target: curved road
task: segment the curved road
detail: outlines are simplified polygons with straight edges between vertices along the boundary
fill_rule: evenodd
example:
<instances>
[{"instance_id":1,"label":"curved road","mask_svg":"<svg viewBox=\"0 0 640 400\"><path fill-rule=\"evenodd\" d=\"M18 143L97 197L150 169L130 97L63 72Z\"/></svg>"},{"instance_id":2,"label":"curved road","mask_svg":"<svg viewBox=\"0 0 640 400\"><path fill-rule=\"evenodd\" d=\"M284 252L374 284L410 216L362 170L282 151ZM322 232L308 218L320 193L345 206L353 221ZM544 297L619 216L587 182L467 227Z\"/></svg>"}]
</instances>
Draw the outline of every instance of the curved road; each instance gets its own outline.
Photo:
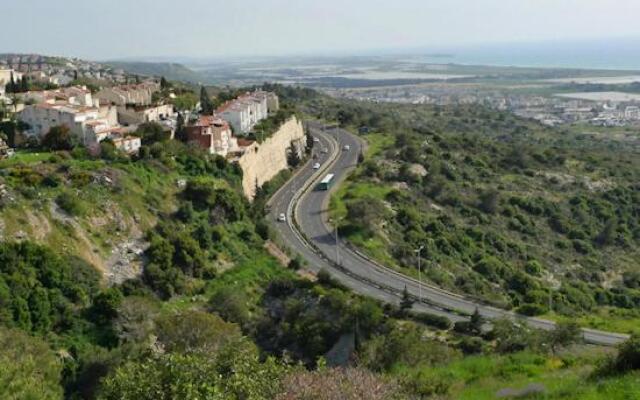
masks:
<instances>
[{"instance_id":1,"label":"curved road","mask_svg":"<svg viewBox=\"0 0 640 400\"><path fill-rule=\"evenodd\" d=\"M337 129L323 131L320 124L310 123L311 132L318 140L313 149L316 158L306 163L269 201L271 217L275 221L280 212L287 215L287 223L276 223L275 227L280 237L288 247L306 260L308 269L317 272L321 269L327 269L335 279L356 292L385 302L398 304L405 286L416 302L412 308L416 311L428 312L445 316L454 321L463 320L477 308L481 315L489 319L508 317L519 319L536 328L549 330L554 328L554 322L546 320L519 316L511 312L488 306L425 283L420 285L418 281L376 263L340 241L336 247L336 238L327 221L330 191L316 190L317 183L328 173L334 173L334 188L340 183L356 165L362 146L360 139L346 131ZM600 331L583 328L584 337L587 342L602 345L615 345L627 339L628 335ZM322 163L319 170L312 169L311 165L316 162ZM349 151L342 150L345 145L350 147ZM321 152L322 148L328 149L326 153Z\"/></svg>"}]
</instances>

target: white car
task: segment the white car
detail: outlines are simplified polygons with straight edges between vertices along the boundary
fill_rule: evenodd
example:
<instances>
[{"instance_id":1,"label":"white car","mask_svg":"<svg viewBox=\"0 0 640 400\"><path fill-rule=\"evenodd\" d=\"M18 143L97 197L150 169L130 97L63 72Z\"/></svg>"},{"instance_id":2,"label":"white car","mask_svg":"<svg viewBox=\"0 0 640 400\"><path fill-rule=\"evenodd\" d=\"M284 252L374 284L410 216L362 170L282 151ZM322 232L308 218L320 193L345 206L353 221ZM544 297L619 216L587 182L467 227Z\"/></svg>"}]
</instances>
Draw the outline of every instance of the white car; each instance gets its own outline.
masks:
<instances>
[{"instance_id":1,"label":"white car","mask_svg":"<svg viewBox=\"0 0 640 400\"><path fill-rule=\"evenodd\" d=\"M318 143L319 142L319 138L315 137L313 137L313 141L314 143Z\"/></svg>"},{"instance_id":2,"label":"white car","mask_svg":"<svg viewBox=\"0 0 640 400\"><path fill-rule=\"evenodd\" d=\"M281 222L286 222L286 215L284 213L280 213L278 217L278 221Z\"/></svg>"},{"instance_id":3,"label":"white car","mask_svg":"<svg viewBox=\"0 0 640 400\"><path fill-rule=\"evenodd\" d=\"M320 168L320 163L317 163L313 164L313 169L316 170Z\"/></svg>"},{"instance_id":4,"label":"white car","mask_svg":"<svg viewBox=\"0 0 640 400\"><path fill-rule=\"evenodd\" d=\"M326 148L322 148L321 152L324 154L328 153L328 149L325 147Z\"/></svg>"},{"instance_id":5,"label":"white car","mask_svg":"<svg viewBox=\"0 0 640 400\"><path fill-rule=\"evenodd\" d=\"M348 151L350 150L350 146L349 145L345 145L343 148L344 151Z\"/></svg>"}]
</instances>

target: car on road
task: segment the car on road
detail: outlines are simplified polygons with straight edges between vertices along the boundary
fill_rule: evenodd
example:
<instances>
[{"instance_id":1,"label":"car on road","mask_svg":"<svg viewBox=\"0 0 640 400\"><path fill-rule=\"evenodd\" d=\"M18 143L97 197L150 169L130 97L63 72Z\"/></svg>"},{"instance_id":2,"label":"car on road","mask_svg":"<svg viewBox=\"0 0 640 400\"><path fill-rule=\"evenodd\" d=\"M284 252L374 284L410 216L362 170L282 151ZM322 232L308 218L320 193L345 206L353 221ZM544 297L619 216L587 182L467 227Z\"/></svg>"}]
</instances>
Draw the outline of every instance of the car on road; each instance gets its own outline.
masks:
<instances>
[{"instance_id":1,"label":"car on road","mask_svg":"<svg viewBox=\"0 0 640 400\"><path fill-rule=\"evenodd\" d=\"M344 151L348 151L350 150L350 146L349 145L345 145L343 148Z\"/></svg>"},{"instance_id":2,"label":"car on road","mask_svg":"<svg viewBox=\"0 0 640 400\"><path fill-rule=\"evenodd\" d=\"M286 215L284 213L280 213L278 217L278 221L281 222L286 222Z\"/></svg>"},{"instance_id":3,"label":"car on road","mask_svg":"<svg viewBox=\"0 0 640 400\"><path fill-rule=\"evenodd\" d=\"M323 154L327 154L328 153L328 149L325 147L324 148L323 147L321 151Z\"/></svg>"},{"instance_id":4,"label":"car on road","mask_svg":"<svg viewBox=\"0 0 640 400\"><path fill-rule=\"evenodd\" d=\"M313 141L314 143L318 143L320 141L318 137L313 137Z\"/></svg>"},{"instance_id":5,"label":"car on road","mask_svg":"<svg viewBox=\"0 0 640 400\"><path fill-rule=\"evenodd\" d=\"M320 163L316 163L314 164L313 165L313 169L317 170L318 169L320 168Z\"/></svg>"}]
</instances>

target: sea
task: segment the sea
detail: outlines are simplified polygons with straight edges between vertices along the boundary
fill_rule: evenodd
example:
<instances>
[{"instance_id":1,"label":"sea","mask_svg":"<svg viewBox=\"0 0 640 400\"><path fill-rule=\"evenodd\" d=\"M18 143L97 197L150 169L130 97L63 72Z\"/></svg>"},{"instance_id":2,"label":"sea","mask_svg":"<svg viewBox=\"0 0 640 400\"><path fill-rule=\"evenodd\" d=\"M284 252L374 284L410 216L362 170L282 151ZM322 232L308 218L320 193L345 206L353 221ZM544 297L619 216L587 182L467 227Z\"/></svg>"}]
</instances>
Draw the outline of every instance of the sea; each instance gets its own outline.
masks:
<instances>
[{"instance_id":1,"label":"sea","mask_svg":"<svg viewBox=\"0 0 640 400\"><path fill-rule=\"evenodd\" d=\"M563 41L532 43L512 43L468 46L453 48L439 48L435 51L424 51L428 54L420 57L424 62L433 63L445 63L473 65L560 68L595 69L640 71L640 38L619 38L617 39L600 39L573 41Z\"/></svg>"}]
</instances>

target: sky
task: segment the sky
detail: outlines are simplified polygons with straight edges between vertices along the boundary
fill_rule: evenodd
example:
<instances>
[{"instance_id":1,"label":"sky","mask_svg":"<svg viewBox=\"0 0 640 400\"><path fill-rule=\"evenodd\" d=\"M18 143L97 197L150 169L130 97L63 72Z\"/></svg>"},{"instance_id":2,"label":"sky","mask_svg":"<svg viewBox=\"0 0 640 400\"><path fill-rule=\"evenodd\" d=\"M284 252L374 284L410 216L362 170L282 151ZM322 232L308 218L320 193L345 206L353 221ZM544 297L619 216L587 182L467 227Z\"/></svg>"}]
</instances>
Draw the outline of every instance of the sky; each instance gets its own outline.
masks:
<instances>
[{"instance_id":1,"label":"sky","mask_svg":"<svg viewBox=\"0 0 640 400\"><path fill-rule=\"evenodd\" d=\"M58 0L0 0L0 52L38 53L52 55L74 56L97 60L128 58L167 57L220 58L235 56L356 54L380 50L421 49L443 49L480 44L530 42L548 42L616 38L640 38L640 0Z\"/></svg>"}]
</instances>

